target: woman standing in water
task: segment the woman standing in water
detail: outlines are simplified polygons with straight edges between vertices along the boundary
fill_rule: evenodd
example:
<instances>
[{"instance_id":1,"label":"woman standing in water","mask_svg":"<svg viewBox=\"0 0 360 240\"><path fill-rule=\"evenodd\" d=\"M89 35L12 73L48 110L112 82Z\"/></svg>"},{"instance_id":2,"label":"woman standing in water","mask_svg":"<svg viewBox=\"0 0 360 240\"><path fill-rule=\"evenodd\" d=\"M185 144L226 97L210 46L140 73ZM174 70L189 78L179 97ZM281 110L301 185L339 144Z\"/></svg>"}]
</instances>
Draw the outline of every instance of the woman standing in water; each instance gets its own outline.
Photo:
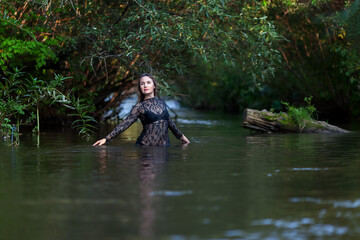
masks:
<instances>
[{"instance_id":1,"label":"woman standing in water","mask_svg":"<svg viewBox=\"0 0 360 240\"><path fill-rule=\"evenodd\" d=\"M172 132L176 138L181 140L183 144L187 144L190 142L181 132L172 121L167 110L166 105L164 101L156 97L157 85L154 77L150 74L145 73L141 75L138 83L139 101L133 108L130 113L110 134L94 143L93 146L101 146L117 136L131 126L137 119L141 120L143 127L143 131L136 141L136 145L141 146L169 146L170 142L168 134L168 127Z\"/></svg>"}]
</instances>

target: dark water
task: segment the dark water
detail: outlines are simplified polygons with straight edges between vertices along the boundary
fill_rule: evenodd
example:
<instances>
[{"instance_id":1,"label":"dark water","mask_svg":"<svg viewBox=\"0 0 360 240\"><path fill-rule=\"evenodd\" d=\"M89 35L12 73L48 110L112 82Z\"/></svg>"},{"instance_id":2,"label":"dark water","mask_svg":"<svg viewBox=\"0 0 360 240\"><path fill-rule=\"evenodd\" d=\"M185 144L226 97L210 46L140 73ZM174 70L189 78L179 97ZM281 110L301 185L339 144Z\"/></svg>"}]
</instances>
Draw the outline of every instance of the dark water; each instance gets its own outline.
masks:
<instances>
[{"instance_id":1,"label":"dark water","mask_svg":"<svg viewBox=\"0 0 360 240\"><path fill-rule=\"evenodd\" d=\"M287 239L295 240L318 239L360 239L360 136L358 132L348 134L274 135L253 135L247 130L241 128L241 118L233 116L208 115L193 113L178 121L178 126L193 142L185 148L176 139L172 138L172 146L168 148L156 147L140 148L133 145L142 126L136 124L106 147L92 147L70 131L41 133L39 148L36 136L25 134L18 148L7 148L3 142L0 148L0 228L1 239L167 239L175 240L196 239L264 239L268 240ZM98 136L103 136L111 129L102 129Z\"/></svg>"}]
</instances>

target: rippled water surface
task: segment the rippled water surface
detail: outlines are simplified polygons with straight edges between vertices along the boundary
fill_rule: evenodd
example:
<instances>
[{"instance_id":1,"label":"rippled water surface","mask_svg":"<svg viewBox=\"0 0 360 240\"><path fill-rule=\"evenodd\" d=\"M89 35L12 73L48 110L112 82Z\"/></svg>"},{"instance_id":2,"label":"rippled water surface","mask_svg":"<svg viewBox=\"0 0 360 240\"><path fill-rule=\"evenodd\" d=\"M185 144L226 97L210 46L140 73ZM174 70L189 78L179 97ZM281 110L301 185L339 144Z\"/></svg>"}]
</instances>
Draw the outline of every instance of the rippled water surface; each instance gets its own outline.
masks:
<instances>
[{"instance_id":1,"label":"rippled water surface","mask_svg":"<svg viewBox=\"0 0 360 240\"><path fill-rule=\"evenodd\" d=\"M39 148L36 136L25 134L21 137L21 146L9 149L3 142L0 148L0 227L1 239L167 239L175 240L194 239L264 239L268 240L285 239L297 240L316 239L360 239L360 132L345 134L290 134L256 135L241 127L241 118L236 116L226 116L188 112L180 115L177 125L193 142L185 148L173 136L170 148L154 147L135 147L134 143L141 129L141 124L136 124L106 147L93 147L70 131L57 131L41 133ZM99 129L98 137L103 136L110 131L112 127Z\"/></svg>"}]
</instances>

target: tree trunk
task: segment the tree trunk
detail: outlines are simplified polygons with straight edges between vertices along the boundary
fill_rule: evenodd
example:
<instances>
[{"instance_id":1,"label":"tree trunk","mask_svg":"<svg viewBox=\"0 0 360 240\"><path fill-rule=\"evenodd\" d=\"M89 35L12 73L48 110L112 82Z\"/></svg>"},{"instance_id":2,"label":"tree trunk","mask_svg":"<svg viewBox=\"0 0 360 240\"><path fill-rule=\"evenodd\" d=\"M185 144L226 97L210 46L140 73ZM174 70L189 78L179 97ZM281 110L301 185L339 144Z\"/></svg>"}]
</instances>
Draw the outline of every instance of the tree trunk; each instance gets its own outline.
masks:
<instances>
[{"instance_id":1,"label":"tree trunk","mask_svg":"<svg viewBox=\"0 0 360 240\"><path fill-rule=\"evenodd\" d=\"M274 113L263 110L262 111L251 109L245 109L243 115L243 127L263 132L274 133L272 132L293 133L348 133L349 131L327 123L323 121L308 120L304 120L301 127L293 121L289 119L288 115L285 113Z\"/></svg>"}]
</instances>

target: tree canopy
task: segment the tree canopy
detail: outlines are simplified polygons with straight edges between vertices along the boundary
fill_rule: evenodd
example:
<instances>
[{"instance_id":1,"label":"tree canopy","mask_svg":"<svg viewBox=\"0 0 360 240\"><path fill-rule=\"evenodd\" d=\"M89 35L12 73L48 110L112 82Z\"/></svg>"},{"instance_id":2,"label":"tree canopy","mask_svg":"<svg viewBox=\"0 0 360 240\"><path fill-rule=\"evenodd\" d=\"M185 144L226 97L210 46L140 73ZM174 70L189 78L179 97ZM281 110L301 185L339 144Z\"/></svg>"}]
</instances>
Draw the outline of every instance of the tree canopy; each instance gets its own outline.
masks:
<instances>
[{"instance_id":1,"label":"tree canopy","mask_svg":"<svg viewBox=\"0 0 360 240\"><path fill-rule=\"evenodd\" d=\"M210 62L224 62L228 64L240 64L253 74L254 79L260 79L273 72L275 63L279 58L273 44L278 37L273 25L268 21L266 16L259 13L261 5L247 1L220 1L216 0L192 1L114 1L98 0L76 1L27 1L3 1L1 24L2 55L1 68L4 74L9 68L24 67L27 72L44 75L45 78L55 72L74 77L66 85L67 89L75 89L82 94L80 86L95 94L94 103L99 113L117 103L132 86L132 80L141 72L153 72L162 80L184 73L189 67L189 58L198 57ZM103 102L109 95L113 96L109 102ZM166 81L162 81L163 89L168 87Z\"/></svg>"},{"instance_id":2,"label":"tree canopy","mask_svg":"<svg viewBox=\"0 0 360 240\"><path fill-rule=\"evenodd\" d=\"M298 100L308 96L314 96L314 105L319 104L322 111L335 114L341 111L351 112L357 117L360 113L355 107L359 100L359 65L358 22L359 0L351 2L322 0L312 1L280 0L254 1L216 0L201 0L197 1L179 0L146 1L138 0L117 1L103 0L62 0L58 1L34 0L2 0L0 11L0 73L3 82L10 79L20 68L23 73L18 80L36 78L48 83L57 75L64 75L64 81L56 88L61 92L83 100L88 106L86 112L98 118L106 111L117 106L133 89L134 81L140 73L149 72L157 76L164 94L177 94L173 82L183 84L182 91L188 95L192 106L224 108L233 111L254 104L271 106L276 102ZM50 104L41 101L42 117L46 118L56 115L63 115L70 110L46 111Z\"/></svg>"}]
</instances>

